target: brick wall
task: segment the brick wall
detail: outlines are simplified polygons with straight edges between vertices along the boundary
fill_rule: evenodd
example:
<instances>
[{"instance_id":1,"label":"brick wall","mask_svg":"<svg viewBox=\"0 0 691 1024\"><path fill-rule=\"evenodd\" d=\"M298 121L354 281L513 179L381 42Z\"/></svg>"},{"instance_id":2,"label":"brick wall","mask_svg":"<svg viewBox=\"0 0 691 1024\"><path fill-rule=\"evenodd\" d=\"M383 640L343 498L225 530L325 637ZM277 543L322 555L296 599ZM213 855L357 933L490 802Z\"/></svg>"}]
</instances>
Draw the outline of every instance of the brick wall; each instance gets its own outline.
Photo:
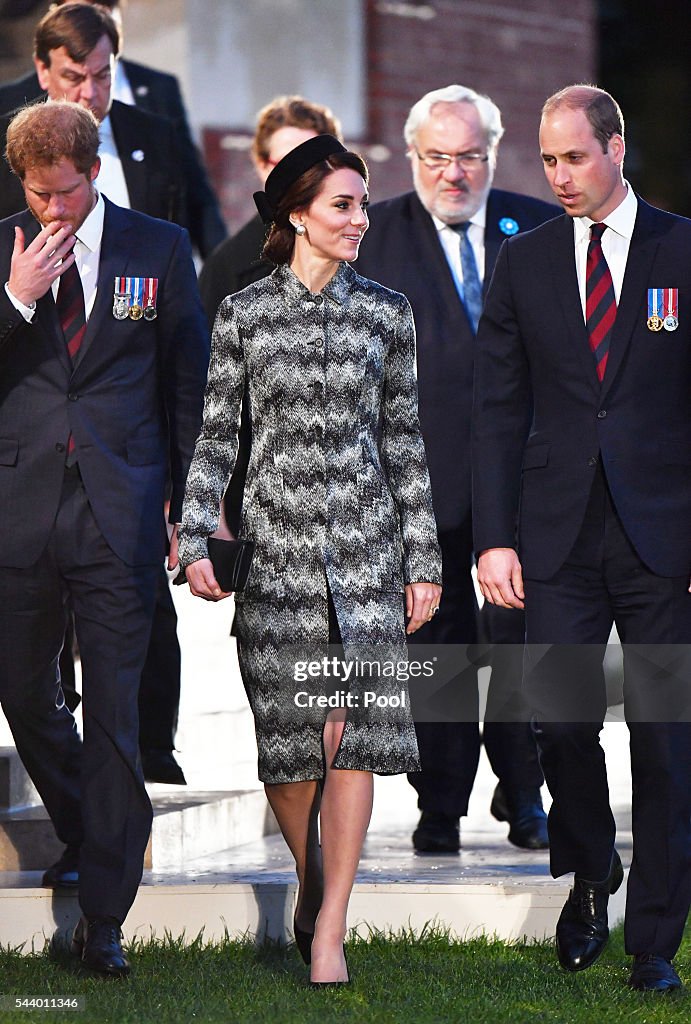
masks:
<instances>
[{"instance_id":1,"label":"brick wall","mask_svg":"<svg viewBox=\"0 0 691 1024\"><path fill-rule=\"evenodd\" d=\"M594 81L596 62L596 0L574 0L566 6L551 0L495 0L435 0L412 2L362 0L366 4L368 73L367 88L368 126L366 138L346 140L368 156L372 177L372 196L375 201L411 188L410 167L404 155L402 127L411 105L427 91L457 82L487 93L501 108L506 131L501 146L495 184L550 199L537 154L537 129L541 104L548 95L572 81ZM251 192L257 187L241 130L230 133L208 128L203 135L206 154L231 230L236 230L252 212ZM253 126L244 126L249 135Z\"/></svg>"}]
</instances>

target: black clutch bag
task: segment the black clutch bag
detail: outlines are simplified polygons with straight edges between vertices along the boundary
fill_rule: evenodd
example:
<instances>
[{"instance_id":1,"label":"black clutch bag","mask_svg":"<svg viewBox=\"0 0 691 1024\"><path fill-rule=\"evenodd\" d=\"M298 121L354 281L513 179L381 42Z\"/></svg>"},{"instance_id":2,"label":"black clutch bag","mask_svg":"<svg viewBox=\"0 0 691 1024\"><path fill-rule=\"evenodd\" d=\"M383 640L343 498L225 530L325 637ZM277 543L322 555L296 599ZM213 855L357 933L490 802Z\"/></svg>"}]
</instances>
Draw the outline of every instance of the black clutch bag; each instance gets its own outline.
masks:
<instances>
[{"instance_id":1,"label":"black clutch bag","mask_svg":"<svg viewBox=\"0 0 691 1024\"><path fill-rule=\"evenodd\" d=\"M251 565L255 547L254 541L246 540L226 540L208 536L208 554L213 566L215 578L224 592L234 592L241 591L246 585ZM181 571L174 581L174 585L181 585L187 582L185 574Z\"/></svg>"},{"instance_id":2,"label":"black clutch bag","mask_svg":"<svg viewBox=\"0 0 691 1024\"><path fill-rule=\"evenodd\" d=\"M246 540L225 540L212 537L208 537L208 553L214 569L214 574L223 592L234 592L243 590L246 584L251 566L255 547L254 541Z\"/></svg>"}]
</instances>

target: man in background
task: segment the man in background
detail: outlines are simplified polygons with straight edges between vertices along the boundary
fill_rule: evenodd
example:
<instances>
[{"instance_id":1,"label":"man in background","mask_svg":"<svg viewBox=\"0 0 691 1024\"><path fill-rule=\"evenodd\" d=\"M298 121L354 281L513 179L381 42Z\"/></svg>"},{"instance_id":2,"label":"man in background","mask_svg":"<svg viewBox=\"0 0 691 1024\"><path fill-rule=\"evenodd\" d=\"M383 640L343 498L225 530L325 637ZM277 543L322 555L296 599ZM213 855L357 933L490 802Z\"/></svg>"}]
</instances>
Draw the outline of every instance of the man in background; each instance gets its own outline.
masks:
<instances>
[{"instance_id":1,"label":"man in background","mask_svg":"<svg viewBox=\"0 0 691 1024\"><path fill-rule=\"evenodd\" d=\"M226 230L216 197L211 186L200 154L192 138L178 79L173 75L121 58L116 62L112 85L112 96L115 101L170 120L176 129L178 150L182 164L182 175L184 187L184 204L177 218L189 230L193 244L203 259L226 237ZM10 112L41 97L42 91L36 72L32 72L17 80L0 86L0 112ZM109 10L116 24L121 40L123 35L121 7L121 0L101 0L99 5ZM63 6L67 0L58 0L53 6ZM97 0L75 0L82 3L91 3Z\"/></svg>"},{"instance_id":2,"label":"man in background","mask_svg":"<svg viewBox=\"0 0 691 1024\"><path fill-rule=\"evenodd\" d=\"M477 640L477 607L471 573L472 551L470 432L475 336L485 293L503 239L530 229L559 213L557 209L539 200L492 188L498 147L503 131L500 111L491 100L464 86L453 85L426 94L411 110L403 132L413 173L414 191L370 207L370 227L363 240L356 270L408 296L416 323L419 407L443 560L444 594L438 615L408 640L420 644L469 645ZM510 823L509 839L519 847L540 848L547 845L546 821L540 797L542 778L535 743L519 697L524 624L521 612L487 609L484 626L489 640L517 646L496 653L484 730L485 748L499 782L492 801L492 814ZM457 684L467 692L468 721L416 721L422 771L408 777L417 792L421 817L412 841L419 853L457 852L459 848L459 820L467 811L480 753L476 668L470 665Z\"/></svg>"}]
</instances>

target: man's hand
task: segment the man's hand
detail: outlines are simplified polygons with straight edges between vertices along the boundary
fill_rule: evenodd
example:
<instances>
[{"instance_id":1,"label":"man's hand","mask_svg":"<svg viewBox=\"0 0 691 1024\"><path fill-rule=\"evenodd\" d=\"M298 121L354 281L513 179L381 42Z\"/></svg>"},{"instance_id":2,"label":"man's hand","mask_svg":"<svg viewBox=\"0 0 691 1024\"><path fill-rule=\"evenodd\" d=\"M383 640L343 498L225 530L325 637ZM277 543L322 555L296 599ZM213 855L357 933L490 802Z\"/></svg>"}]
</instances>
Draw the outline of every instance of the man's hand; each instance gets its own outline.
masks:
<instances>
[{"instance_id":1,"label":"man's hand","mask_svg":"<svg viewBox=\"0 0 691 1024\"><path fill-rule=\"evenodd\" d=\"M43 228L32 242L25 249L25 234L19 226L15 226L15 238L8 282L9 290L18 301L28 306L46 294L52 283L68 269L74 261L75 257L71 251L76 240L69 223L56 221Z\"/></svg>"},{"instance_id":2,"label":"man's hand","mask_svg":"<svg viewBox=\"0 0 691 1024\"><path fill-rule=\"evenodd\" d=\"M477 580L484 598L492 604L506 608L524 608L524 591L521 565L515 550L511 548L495 548L483 551L477 563Z\"/></svg>"},{"instance_id":3,"label":"man's hand","mask_svg":"<svg viewBox=\"0 0 691 1024\"><path fill-rule=\"evenodd\" d=\"M405 586L406 604L406 615L409 621L405 632L409 635L413 633L432 618L438 609L441 597L442 589L440 585L427 582L416 582Z\"/></svg>"},{"instance_id":4,"label":"man's hand","mask_svg":"<svg viewBox=\"0 0 691 1024\"><path fill-rule=\"evenodd\" d=\"M192 595L211 601L218 601L228 597L233 592L223 592L215 578L211 561L207 558L202 558L190 564L185 571Z\"/></svg>"}]
</instances>

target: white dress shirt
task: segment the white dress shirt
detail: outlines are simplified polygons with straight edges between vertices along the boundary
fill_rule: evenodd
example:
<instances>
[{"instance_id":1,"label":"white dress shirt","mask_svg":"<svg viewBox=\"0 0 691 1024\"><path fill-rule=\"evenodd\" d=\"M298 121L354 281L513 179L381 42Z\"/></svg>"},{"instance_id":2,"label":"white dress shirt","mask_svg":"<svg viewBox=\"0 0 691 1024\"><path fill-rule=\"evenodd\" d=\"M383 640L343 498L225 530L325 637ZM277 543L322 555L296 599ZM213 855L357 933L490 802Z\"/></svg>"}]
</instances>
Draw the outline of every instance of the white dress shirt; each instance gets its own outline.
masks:
<instances>
[{"instance_id":1,"label":"white dress shirt","mask_svg":"<svg viewBox=\"0 0 691 1024\"><path fill-rule=\"evenodd\" d=\"M99 127L100 140L99 155L101 162L101 167L97 180L99 190L117 205L129 209L131 205L129 194L120 158L113 135L109 115L101 123Z\"/></svg>"},{"instance_id":2,"label":"white dress shirt","mask_svg":"<svg viewBox=\"0 0 691 1024\"><path fill-rule=\"evenodd\" d=\"M637 200L632 188L626 181L627 191L626 196L616 209L604 219L607 229L602 236L602 250L610 270L617 304L619 303L630 243L634 228L637 211ZM585 321L586 299L586 273L587 251L590 238L590 229L594 221L587 217L574 218L574 235L576 267L583 314Z\"/></svg>"},{"instance_id":3,"label":"white dress shirt","mask_svg":"<svg viewBox=\"0 0 691 1024\"><path fill-rule=\"evenodd\" d=\"M115 67L115 71L112 94L114 99L127 105L132 106L136 105L135 97L122 62L117 59Z\"/></svg>"},{"instance_id":4,"label":"white dress shirt","mask_svg":"<svg viewBox=\"0 0 691 1024\"><path fill-rule=\"evenodd\" d=\"M105 207L102 197L97 193L97 202L77 232L77 239L74 246L75 260L80 276L84 295L85 313L87 322L92 311L96 296ZM22 303L11 293L7 283L4 288L13 305L22 315L27 322L32 322L36 307L34 302L30 307ZM51 285L53 298L56 299L59 286L60 276Z\"/></svg>"},{"instance_id":5,"label":"white dress shirt","mask_svg":"<svg viewBox=\"0 0 691 1024\"><path fill-rule=\"evenodd\" d=\"M432 214L433 220L439 234L439 239L447 259L457 290L462 301L464 300L463 281L463 275L460 256L460 244L458 231ZM484 281L485 259L485 250L484 239L486 219L486 202L470 220L467 236L469 240L474 254L480 281Z\"/></svg>"}]
</instances>

